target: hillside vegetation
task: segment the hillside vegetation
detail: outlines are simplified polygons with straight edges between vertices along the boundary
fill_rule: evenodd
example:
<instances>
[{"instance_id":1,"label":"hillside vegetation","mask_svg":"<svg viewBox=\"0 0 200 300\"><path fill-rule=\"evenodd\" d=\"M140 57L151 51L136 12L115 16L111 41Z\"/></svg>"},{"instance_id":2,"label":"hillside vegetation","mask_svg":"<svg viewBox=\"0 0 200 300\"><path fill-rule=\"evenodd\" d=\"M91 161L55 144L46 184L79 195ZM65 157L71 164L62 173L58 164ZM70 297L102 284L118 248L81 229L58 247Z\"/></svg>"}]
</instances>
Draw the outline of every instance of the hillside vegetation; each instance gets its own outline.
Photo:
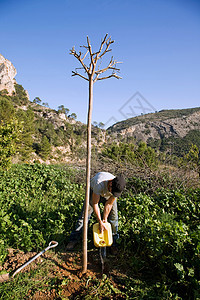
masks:
<instances>
[{"instance_id":1,"label":"hillside vegetation","mask_svg":"<svg viewBox=\"0 0 200 300\"><path fill-rule=\"evenodd\" d=\"M65 109L63 105L59 106L57 111L49 108L47 103L43 103L37 96L32 103L28 100L27 95L22 86L16 84L16 91L12 96L8 96L6 91L0 91L0 115L2 135L2 144L8 149L13 148L12 154L12 158L15 161L23 161L54 162L67 162L75 159L80 161L85 157L86 139L86 125L75 120L77 116L75 113L69 114L69 109ZM104 141L104 133L98 127L93 127L93 146ZM3 139L8 129L10 125L10 137L9 141L5 138ZM8 158L10 153L9 150L3 154Z\"/></svg>"},{"instance_id":2,"label":"hillside vegetation","mask_svg":"<svg viewBox=\"0 0 200 300\"><path fill-rule=\"evenodd\" d=\"M58 106L58 111L54 110L48 107L48 103L43 103L37 96L32 102L28 100L26 91L21 86L16 84L15 88L16 92L12 96L8 96L5 90L0 92L0 115L2 135L2 143L1 158L0 165L21 161L55 163L84 162L86 155L86 125L75 120L77 116L73 113L69 114L69 109L62 105ZM182 158L190 152L191 148L195 145L200 149L200 108L190 108L192 109L174 110L166 110L129 119L115 124L106 131L99 128L94 121L95 126L92 126L92 150L93 154L106 154L105 148L115 144L119 146L119 143L130 144L130 149L132 149L132 144L137 145L141 142L154 149L156 153L161 153L164 155ZM10 138L8 139L4 136L9 132Z\"/></svg>"}]
</instances>

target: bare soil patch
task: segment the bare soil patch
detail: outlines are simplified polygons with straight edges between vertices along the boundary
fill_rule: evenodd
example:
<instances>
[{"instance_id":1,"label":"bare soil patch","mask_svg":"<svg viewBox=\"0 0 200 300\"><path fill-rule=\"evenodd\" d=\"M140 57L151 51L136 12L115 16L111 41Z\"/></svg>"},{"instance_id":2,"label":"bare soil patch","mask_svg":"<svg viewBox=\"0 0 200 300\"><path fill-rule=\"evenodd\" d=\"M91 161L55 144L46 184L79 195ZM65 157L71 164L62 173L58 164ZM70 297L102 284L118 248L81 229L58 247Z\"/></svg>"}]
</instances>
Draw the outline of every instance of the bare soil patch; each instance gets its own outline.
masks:
<instances>
[{"instance_id":1,"label":"bare soil patch","mask_svg":"<svg viewBox=\"0 0 200 300\"><path fill-rule=\"evenodd\" d=\"M71 252L56 252L51 250L46 252L26 267L18 274L14 278L23 273L29 275L33 270L37 270L46 267L48 271L47 273L48 283L44 284L44 288L41 290L30 289L25 299L43 300L50 299L84 299L85 296L89 294L91 298L96 297L99 299L125 299L122 291L121 295L118 284L120 277L125 276L124 272L129 270L121 264L118 256L107 255L104 271L102 275L102 267L98 249L95 249L88 252L88 270L86 274L82 274L82 255L81 251ZM25 253L23 251L12 249L8 249L8 255L2 267L0 267L0 271L3 270L13 275L11 273L38 253L31 252ZM109 286L115 295L114 297L111 292L110 297L102 298L100 291L107 281L105 280L109 280ZM44 280L44 275L38 274L29 280L35 280L35 282ZM123 290L123 285L119 287Z\"/></svg>"}]
</instances>

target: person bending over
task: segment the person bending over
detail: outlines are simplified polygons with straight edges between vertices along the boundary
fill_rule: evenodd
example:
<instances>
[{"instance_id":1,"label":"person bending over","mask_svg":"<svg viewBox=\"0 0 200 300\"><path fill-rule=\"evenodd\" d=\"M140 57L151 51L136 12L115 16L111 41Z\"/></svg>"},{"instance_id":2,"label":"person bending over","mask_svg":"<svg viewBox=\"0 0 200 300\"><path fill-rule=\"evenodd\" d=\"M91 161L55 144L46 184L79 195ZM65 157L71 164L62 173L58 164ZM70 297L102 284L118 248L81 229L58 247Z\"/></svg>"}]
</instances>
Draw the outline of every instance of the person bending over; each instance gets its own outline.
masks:
<instances>
[{"instance_id":1,"label":"person bending over","mask_svg":"<svg viewBox=\"0 0 200 300\"><path fill-rule=\"evenodd\" d=\"M113 251L116 247L116 242L119 237L118 232L118 220L117 199L121 194L125 187L125 178L121 175L115 176L108 172L99 172L91 179L90 184L90 195L88 213L88 220L89 220L93 210L99 223L99 227L101 232L106 229L104 223L108 221L111 223L112 230L113 236L113 247L112 245ZM83 227L84 211L84 206L81 213L81 214L76 224L75 228L71 233L69 241L67 245L67 250L73 250L76 245L80 239ZM103 217L101 215L99 205L102 202L104 206Z\"/></svg>"}]
</instances>

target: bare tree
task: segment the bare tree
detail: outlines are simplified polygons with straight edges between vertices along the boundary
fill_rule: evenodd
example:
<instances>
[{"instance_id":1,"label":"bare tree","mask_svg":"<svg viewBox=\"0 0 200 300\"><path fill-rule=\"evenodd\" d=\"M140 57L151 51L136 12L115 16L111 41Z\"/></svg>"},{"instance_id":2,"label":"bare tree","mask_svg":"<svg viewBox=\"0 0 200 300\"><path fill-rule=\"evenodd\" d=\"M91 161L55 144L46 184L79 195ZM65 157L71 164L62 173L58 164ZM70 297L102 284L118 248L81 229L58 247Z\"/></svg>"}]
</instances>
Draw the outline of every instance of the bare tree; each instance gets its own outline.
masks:
<instances>
[{"instance_id":1,"label":"bare tree","mask_svg":"<svg viewBox=\"0 0 200 300\"><path fill-rule=\"evenodd\" d=\"M74 56L81 64L81 68L76 68L75 71L72 71L72 76L79 76L89 82L89 103L87 125L87 149L86 172L86 193L84 209L84 215L83 238L83 268L82 272L86 274L87 268L87 239L88 217L88 211L90 191L90 178L91 156L91 121L92 117L93 97L93 85L96 81L110 78L114 77L118 79L122 78L116 74L120 71L116 66L118 62L111 57L106 67L101 68L101 64L103 56L113 50L109 47L115 42L109 37L107 33L104 38L101 42L98 52L93 52L89 38L87 36L87 46L80 46L85 49L83 54L81 51L77 52L74 47L70 50L70 54ZM108 75L104 76L102 74L106 72L106 71L110 71ZM87 65L85 62L86 58L90 60Z\"/></svg>"}]
</instances>

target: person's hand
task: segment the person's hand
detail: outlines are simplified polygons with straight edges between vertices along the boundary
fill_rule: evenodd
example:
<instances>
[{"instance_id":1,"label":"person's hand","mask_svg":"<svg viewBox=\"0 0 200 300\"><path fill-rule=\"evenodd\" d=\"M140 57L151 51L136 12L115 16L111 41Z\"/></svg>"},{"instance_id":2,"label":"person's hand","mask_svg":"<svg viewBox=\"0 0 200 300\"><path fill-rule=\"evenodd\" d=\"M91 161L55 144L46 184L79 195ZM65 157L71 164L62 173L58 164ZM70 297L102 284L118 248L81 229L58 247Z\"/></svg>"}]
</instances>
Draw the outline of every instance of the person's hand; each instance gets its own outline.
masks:
<instances>
[{"instance_id":1,"label":"person's hand","mask_svg":"<svg viewBox=\"0 0 200 300\"><path fill-rule=\"evenodd\" d=\"M104 221L100 221L99 224L99 229L101 234L103 234L103 231L106 230L107 230L105 224L105 222Z\"/></svg>"}]
</instances>

